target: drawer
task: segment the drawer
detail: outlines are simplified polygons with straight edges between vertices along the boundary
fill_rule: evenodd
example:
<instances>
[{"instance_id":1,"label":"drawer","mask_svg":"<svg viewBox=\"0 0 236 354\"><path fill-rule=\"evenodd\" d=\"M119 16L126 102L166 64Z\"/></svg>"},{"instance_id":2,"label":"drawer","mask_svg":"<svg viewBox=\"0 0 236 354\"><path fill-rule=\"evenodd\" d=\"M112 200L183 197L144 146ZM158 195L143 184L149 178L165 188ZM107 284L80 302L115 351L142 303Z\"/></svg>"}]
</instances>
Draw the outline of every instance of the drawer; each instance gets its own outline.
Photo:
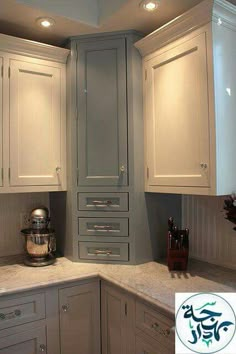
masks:
<instances>
[{"instance_id":1,"label":"drawer","mask_svg":"<svg viewBox=\"0 0 236 354\"><path fill-rule=\"evenodd\" d=\"M36 295L24 296L12 299L4 299L0 298L0 330L6 329L15 326L38 320L45 318L45 298L44 294L34 294Z\"/></svg>"},{"instance_id":2,"label":"drawer","mask_svg":"<svg viewBox=\"0 0 236 354\"><path fill-rule=\"evenodd\" d=\"M168 349L159 344L158 342L153 339L149 337L146 337L142 335L138 334L135 339L135 354L173 354L175 353L175 349L173 346L173 349L171 351Z\"/></svg>"},{"instance_id":3,"label":"drawer","mask_svg":"<svg viewBox=\"0 0 236 354\"><path fill-rule=\"evenodd\" d=\"M127 218L79 218L79 235L82 236L108 236L121 237L125 237L129 236L129 219Z\"/></svg>"},{"instance_id":4,"label":"drawer","mask_svg":"<svg viewBox=\"0 0 236 354\"><path fill-rule=\"evenodd\" d=\"M78 193L78 209L82 211L107 211L111 212L116 211L128 211L129 207L128 206L128 193Z\"/></svg>"},{"instance_id":5,"label":"drawer","mask_svg":"<svg viewBox=\"0 0 236 354\"><path fill-rule=\"evenodd\" d=\"M106 243L100 242L96 243L92 242L79 242L79 253L80 259L94 260L117 261L128 261L129 257L129 247L128 243Z\"/></svg>"},{"instance_id":6,"label":"drawer","mask_svg":"<svg viewBox=\"0 0 236 354\"><path fill-rule=\"evenodd\" d=\"M171 352L172 352L175 345L174 321L165 316L149 307L137 301L136 304L136 327L148 335L152 337Z\"/></svg>"}]
</instances>

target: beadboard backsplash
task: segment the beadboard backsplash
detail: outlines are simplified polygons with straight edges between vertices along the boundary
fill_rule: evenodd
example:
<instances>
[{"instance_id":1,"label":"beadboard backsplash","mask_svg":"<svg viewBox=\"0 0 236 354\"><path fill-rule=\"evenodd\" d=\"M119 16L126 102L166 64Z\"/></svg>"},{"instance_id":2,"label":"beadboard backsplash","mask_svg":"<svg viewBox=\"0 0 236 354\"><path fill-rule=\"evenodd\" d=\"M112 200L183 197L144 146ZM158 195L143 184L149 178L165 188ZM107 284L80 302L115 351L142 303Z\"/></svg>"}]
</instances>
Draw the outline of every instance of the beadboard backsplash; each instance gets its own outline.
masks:
<instances>
[{"instance_id":1,"label":"beadboard backsplash","mask_svg":"<svg viewBox=\"0 0 236 354\"><path fill-rule=\"evenodd\" d=\"M229 268L236 269L236 231L233 230L234 225L229 221L224 219L223 206L225 197L188 196L182 196L182 226L190 228L190 257L206 261L215 264L224 266Z\"/></svg>"},{"instance_id":2,"label":"beadboard backsplash","mask_svg":"<svg viewBox=\"0 0 236 354\"><path fill-rule=\"evenodd\" d=\"M28 212L35 207L42 205L49 206L49 197L48 193L25 193L23 194L0 194L0 257L5 256L14 255L23 253L23 245L22 238L20 235L21 223L20 219L20 214L23 213Z\"/></svg>"}]
</instances>

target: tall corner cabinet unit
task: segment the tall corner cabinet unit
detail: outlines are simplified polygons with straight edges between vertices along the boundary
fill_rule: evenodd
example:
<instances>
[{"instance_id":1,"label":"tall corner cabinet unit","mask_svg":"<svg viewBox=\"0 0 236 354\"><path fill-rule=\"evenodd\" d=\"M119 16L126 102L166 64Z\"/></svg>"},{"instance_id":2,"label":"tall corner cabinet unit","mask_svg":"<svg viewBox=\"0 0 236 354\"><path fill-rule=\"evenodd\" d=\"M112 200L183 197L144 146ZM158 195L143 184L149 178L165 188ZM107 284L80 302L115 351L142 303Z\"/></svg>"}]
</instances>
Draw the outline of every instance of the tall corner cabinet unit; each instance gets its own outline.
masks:
<instances>
[{"instance_id":1,"label":"tall corner cabinet unit","mask_svg":"<svg viewBox=\"0 0 236 354\"><path fill-rule=\"evenodd\" d=\"M57 191L66 190L66 117L65 112L66 106L66 72L65 65L69 51L66 49L0 34L0 115L0 193L50 191Z\"/></svg>"},{"instance_id":2,"label":"tall corner cabinet unit","mask_svg":"<svg viewBox=\"0 0 236 354\"><path fill-rule=\"evenodd\" d=\"M161 209L162 221L168 217L167 206L173 209L173 204L171 198L166 198L166 210L159 198L146 198L144 193L143 156L142 76L142 62L140 54L134 46L134 42L140 39L140 35L133 31L83 36L70 39L68 47L72 50L67 65L67 143L68 191L64 201L56 194L51 195L51 211L57 215L55 219L58 238L58 246L66 256L76 261L95 262L133 263L150 260L156 257L158 252L157 237L161 222L157 221L158 205ZM66 214L66 224L63 225L61 215ZM152 214L148 215L148 205L152 210Z\"/></svg>"},{"instance_id":3,"label":"tall corner cabinet unit","mask_svg":"<svg viewBox=\"0 0 236 354\"><path fill-rule=\"evenodd\" d=\"M145 136L145 191L150 192L179 193L186 194L219 195L229 194L236 190L236 160L235 156L236 142L234 135L236 128L236 73L235 69L236 55L236 6L224 0L205 0L189 11L139 41L136 45L143 57Z\"/></svg>"}]
</instances>

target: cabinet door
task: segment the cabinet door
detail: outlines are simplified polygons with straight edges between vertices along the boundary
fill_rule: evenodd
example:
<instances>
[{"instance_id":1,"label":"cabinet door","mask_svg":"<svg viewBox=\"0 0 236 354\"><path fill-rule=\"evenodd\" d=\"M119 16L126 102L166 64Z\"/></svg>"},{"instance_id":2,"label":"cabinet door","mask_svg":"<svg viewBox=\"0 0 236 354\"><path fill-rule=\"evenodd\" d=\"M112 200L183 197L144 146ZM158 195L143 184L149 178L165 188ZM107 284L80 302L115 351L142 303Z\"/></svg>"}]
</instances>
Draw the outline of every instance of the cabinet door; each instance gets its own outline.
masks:
<instances>
[{"instance_id":1,"label":"cabinet door","mask_svg":"<svg viewBox=\"0 0 236 354\"><path fill-rule=\"evenodd\" d=\"M125 39L117 39L113 40L99 41L94 42L78 44L78 117L79 121L78 128L78 155L79 177L79 185L86 186L100 186L127 185L127 119L126 96L126 66L125 43Z\"/></svg>"},{"instance_id":2,"label":"cabinet door","mask_svg":"<svg viewBox=\"0 0 236 354\"><path fill-rule=\"evenodd\" d=\"M102 354L134 354L134 311L135 307L134 300L129 296L102 282L101 302L102 324Z\"/></svg>"},{"instance_id":3,"label":"cabinet door","mask_svg":"<svg viewBox=\"0 0 236 354\"><path fill-rule=\"evenodd\" d=\"M19 60L10 60L10 183L12 186L47 185L60 185L60 178L57 167L61 165L60 143L61 115L60 94L61 90L60 69L54 67L26 62Z\"/></svg>"},{"instance_id":4,"label":"cabinet door","mask_svg":"<svg viewBox=\"0 0 236 354\"><path fill-rule=\"evenodd\" d=\"M60 312L60 330L61 350L61 354L89 354L100 353L100 296L98 283L94 281L94 283L76 286L59 290Z\"/></svg>"},{"instance_id":5,"label":"cabinet door","mask_svg":"<svg viewBox=\"0 0 236 354\"><path fill-rule=\"evenodd\" d=\"M209 186L209 131L208 98L207 67L205 33L194 38L159 55L158 54L146 64L146 78L144 86L146 99L145 106L146 134L147 164L149 171L146 183L151 186Z\"/></svg>"},{"instance_id":6,"label":"cabinet door","mask_svg":"<svg viewBox=\"0 0 236 354\"><path fill-rule=\"evenodd\" d=\"M46 342L46 327L39 327L32 330L19 333L1 338L0 341L0 354L30 354L47 353Z\"/></svg>"},{"instance_id":7,"label":"cabinet door","mask_svg":"<svg viewBox=\"0 0 236 354\"><path fill-rule=\"evenodd\" d=\"M3 186L3 78L1 74L0 77L0 186ZM0 68L4 68L3 67L3 59L4 58L0 57ZM2 70L4 69L0 69Z\"/></svg>"},{"instance_id":8,"label":"cabinet door","mask_svg":"<svg viewBox=\"0 0 236 354\"><path fill-rule=\"evenodd\" d=\"M144 339L142 335L137 335L136 337L136 341L135 354L174 354L174 351L170 351L165 348L158 343L153 341L151 338L148 338L148 340Z\"/></svg>"}]
</instances>

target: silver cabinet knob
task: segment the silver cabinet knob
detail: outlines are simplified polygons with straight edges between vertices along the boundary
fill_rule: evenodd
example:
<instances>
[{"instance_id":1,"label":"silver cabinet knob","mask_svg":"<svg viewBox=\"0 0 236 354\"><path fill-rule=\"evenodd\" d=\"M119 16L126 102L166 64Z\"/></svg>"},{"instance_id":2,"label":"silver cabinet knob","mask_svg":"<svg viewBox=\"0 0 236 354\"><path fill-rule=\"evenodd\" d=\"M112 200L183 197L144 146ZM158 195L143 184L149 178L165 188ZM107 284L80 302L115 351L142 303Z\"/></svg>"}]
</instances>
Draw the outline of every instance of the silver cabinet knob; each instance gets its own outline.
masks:
<instances>
[{"instance_id":1,"label":"silver cabinet knob","mask_svg":"<svg viewBox=\"0 0 236 354\"><path fill-rule=\"evenodd\" d=\"M207 169L208 166L207 163L200 163L201 168L203 169Z\"/></svg>"},{"instance_id":2,"label":"silver cabinet knob","mask_svg":"<svg viewBox=\"0 0 236 354\"><path fill-rule=\"evenodd\" d=\"M61 171L61 167L57 166L56 168L56 172L58 175Z\"/></svg>"},{"instance_id":3,"label":"silver cabinet knob","mask_svg":"<svg viewBox=\"0 0 236 354\"><path fill-rule=\"evenodd\" d=\"M69 308L69 305L62 305L62 311L64 312L68 312Z\"/></svg>"},{"instance_id":4,"label":"silver cabinet knob","mask_svg":"<svg viewBox=\"0 0 236 354\"><path fill-rule=\"evenodd\" d=\"M42 343L39 347L39 351L43 353L46 353L46 346L43 344Z\"/></svg>"},{"instance_id":5,"label":"silver cabinet knob","mask_svg":"<svg viewBox=\"0 0 236 354\"><path fill-rule=\"evenodd\" d=\"M126 170L124 165L121 165L120 168L120 172L122 173L126 172L124 171Z\"/></svg>"}]
</instances>

